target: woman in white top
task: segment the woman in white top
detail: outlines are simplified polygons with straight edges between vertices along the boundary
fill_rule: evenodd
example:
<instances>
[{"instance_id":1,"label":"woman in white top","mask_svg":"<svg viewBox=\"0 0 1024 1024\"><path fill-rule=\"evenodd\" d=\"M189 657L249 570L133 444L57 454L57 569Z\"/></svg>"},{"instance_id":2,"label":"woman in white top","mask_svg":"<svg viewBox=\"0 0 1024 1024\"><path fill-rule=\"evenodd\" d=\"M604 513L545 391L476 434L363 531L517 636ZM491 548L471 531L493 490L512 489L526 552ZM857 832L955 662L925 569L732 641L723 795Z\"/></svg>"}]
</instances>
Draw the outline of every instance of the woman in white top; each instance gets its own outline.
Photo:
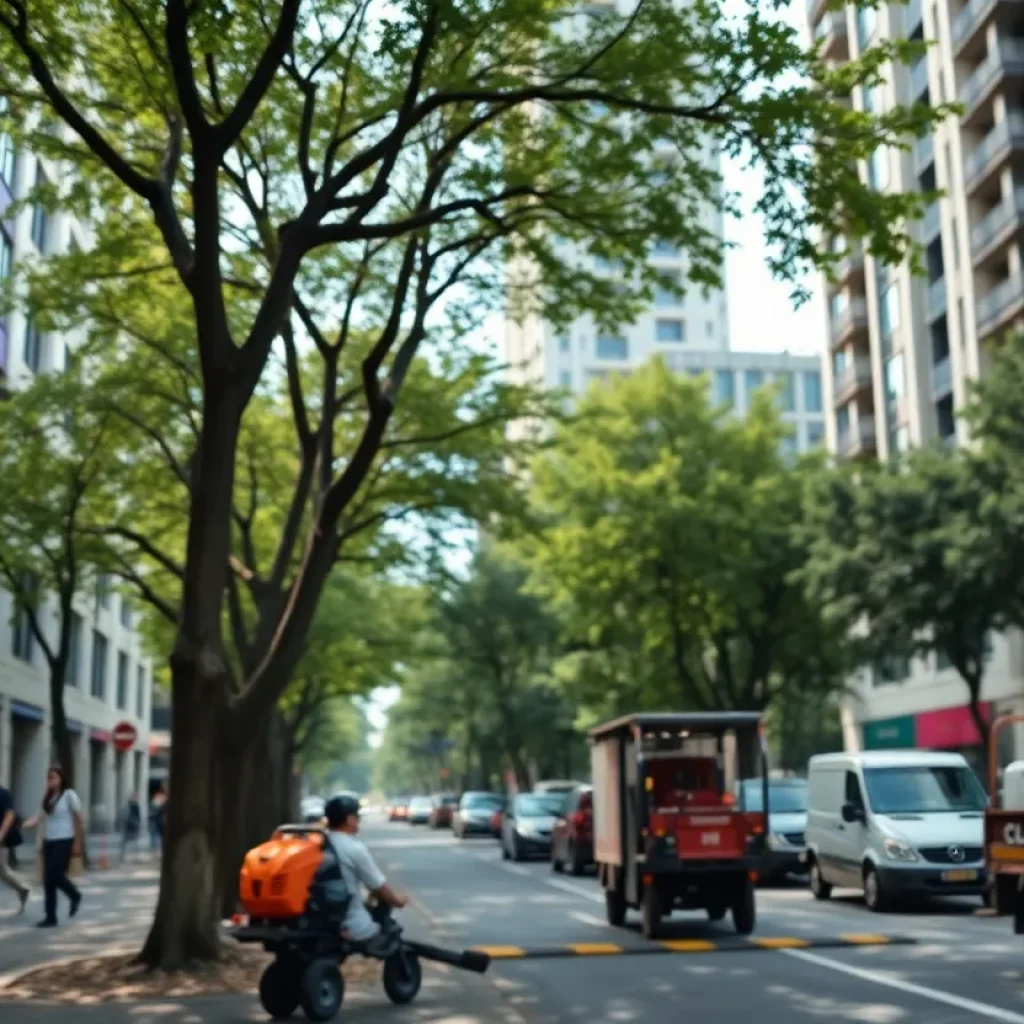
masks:
<instances>
[{"instance_id":1,"label":"woman in white top","mask_svg":"<svg viewBox=\"0 0 1024 1024\"><path fill-rule=\"evenodd\" d=\"M82 855L84 826L80 799L73 789L69 788L63 768L56 766L50 769L47 778L47 789L43 799L41 811L24 824L23 828L33 828L42 821L43 828L43 871L45 898L45 917L37 927L55 927L57 923L57 890L61 891L68 897L70 904L69 917L75 917L81 902L81 893L67 876L72 857Z\"/></svg>"}]
</instances>

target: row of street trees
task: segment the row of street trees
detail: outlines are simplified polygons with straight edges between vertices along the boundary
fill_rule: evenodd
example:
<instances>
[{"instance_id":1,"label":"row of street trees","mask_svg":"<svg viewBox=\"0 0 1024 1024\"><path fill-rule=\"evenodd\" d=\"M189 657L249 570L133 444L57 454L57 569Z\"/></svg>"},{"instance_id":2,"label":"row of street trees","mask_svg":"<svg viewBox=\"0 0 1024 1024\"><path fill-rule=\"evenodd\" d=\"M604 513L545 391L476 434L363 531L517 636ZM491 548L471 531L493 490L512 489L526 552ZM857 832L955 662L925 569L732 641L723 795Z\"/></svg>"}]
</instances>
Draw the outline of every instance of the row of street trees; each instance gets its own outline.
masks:
<instances>
[{"instance_id":1,"label":"row of street trees","mask_svg":"<svg viewBox=\"0 0 1024 1024\"><path fill-rule=\"evenodd\" d=\"M398 0L284 0L139 3L134 0L1 0L0 90L11 102L3 127L23 146L59 162L60 181L40 181L34 197L93 219L94 237L87 251L50 256L20 268L17 295L44 330L72 327L110 348L103 390L83 359L83 379L110 403L96 413L117 440L133 436L87 535L102 537L128 578L162 618L173 698L171 791L158 909L141 960L162 968L219 955L218 923L247 787L299 665L328 579L394 548L373 528L408 509L481 501L506 465L501 447L484 463L458 452L471 424L502 433L485 385L462 389L466 331L496 302L561 323L587 311L603 324L630 319L660 281L646 254L654 238L679 247L694 283L719 283L722 245L704 212L735 205L704 155L716 149L767 171L759 205L775 271L793 279L807 269L832 271L846 255L817 237L841 222L848 245L865 239L879 259L894 263L912 252L905 228L930 197L873 191L857 171L879 145L907 146L948 111L920 106L874 114L850 110L850 91L879 82L888 64L919 57L916 43L883 40L840 69L830 68L770 6L750 3L735 13L719 5L640 0L627 15L583 9L567 33L565 7L526 0ZM599 273L591 256L619 261L630 283L625 290ZM588 260L563 260L558 237L576 243ZM442 437L450 459L433 452Z\"/></svg>"}]
</instances>

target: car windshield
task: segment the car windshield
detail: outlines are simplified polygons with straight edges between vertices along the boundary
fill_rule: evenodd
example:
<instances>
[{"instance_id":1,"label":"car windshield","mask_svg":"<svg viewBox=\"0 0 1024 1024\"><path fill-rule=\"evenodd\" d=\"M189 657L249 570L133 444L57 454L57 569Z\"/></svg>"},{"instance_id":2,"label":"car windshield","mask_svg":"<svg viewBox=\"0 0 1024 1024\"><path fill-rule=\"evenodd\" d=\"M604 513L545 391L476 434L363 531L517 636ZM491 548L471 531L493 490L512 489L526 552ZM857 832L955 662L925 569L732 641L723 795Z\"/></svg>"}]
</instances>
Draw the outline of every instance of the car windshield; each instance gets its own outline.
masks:
<instances>
[{"instance_id":1,"label":"car windshield","mask_svg":"<svg viewBox=\"0 0 1024 1024\"><path fill-rule=\"evenodd\" d=\"M456 806L458 802L455 796L447 795L442 797L440 802L443 806L450 807Z\"/></svg>"},{"instance_id":2,"label":"car windshield","mask_svg":"<svg viewBox=\"0 0 1024 1024\"><path fill-rule=\"evenodd\" d=\"M907 767L864 768L864 777L869 803L875 813L887 815L983 811L986 805L986 796L973 771L963 766L907 766Z\"/></svg>"},{"instance_id":3,"label":"car windshield","mask_svg":"<svg viewBox=\"0 0 1024 1024\"><path fill-rule=\"evenodd\" d=\"M425 809L429 809L433 806L431 798L427 797L416 797L411 800L410 807L418 810Z\"/></svg>"},{"instance_id":4,"label":"car windshield","mask_svg":"<svg viewBox=\"0 0 1024 1024\"><path fill-rule=\"evenodd\" d=\"M786 814L806 813L808 807L806 782L801 781L782 784L769 784L769 807L771 813ZM744 809L755 813L763 811L763 783L759 780L748 780L742 784L742 805Z\"/></svg>"},{"instance_id":5,"label":"car windshield","mask_svg":"<svg viewBox=\"0 0 1024 1024\"><path fill-rule=\"evenodd\" d=\"M503 805L503 800L499 795L495 794L479 793L481 794L470 794L465 797L463 801L463 805L466 809L481 810L499 810Z\"/></svg>"},{"instance_id":6,"label":"car windshield","mask_svg":"<svg viewBox=\"0 0 1024 1024\"><path fill-rule=\"evenodd\" d=\"M516 797L515 808L516 815L523 817L539 817L555 815L560 812L565 802L565 794L529 794Z\"/></svg>"}]
</instances>

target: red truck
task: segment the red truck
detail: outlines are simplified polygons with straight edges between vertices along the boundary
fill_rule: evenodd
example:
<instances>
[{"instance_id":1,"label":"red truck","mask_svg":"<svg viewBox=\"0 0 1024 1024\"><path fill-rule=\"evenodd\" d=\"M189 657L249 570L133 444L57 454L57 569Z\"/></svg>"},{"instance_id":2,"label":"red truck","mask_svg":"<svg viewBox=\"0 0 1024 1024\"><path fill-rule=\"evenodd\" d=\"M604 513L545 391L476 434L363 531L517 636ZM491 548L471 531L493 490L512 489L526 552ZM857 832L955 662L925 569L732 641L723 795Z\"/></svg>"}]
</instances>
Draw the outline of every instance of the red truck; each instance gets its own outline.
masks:
<instances>
[{"instance_id":1,"label":"red truck","mask_svg":"<svg viewBox=\"0 0 1024 1024\"><path fill-rule=\"evenodd\" d=\"M765 846L769 804L767 759L763 741L761 715L753 712L638 714L620 718L593 729L588 736L591 746L594 854L599 879L605 891L608 923L623 926L628 907L641 909L644 936L656 938L664 920L675 909L704 909L711 921L721 920L730 910L737 933L750 935L756 924L755 885ZM755 813L738 808L733 793L737 783L756 778L763 784L762 809Z\"/></svg>"},{"instance_id":2,"label":"red truck","mask_svg":"<svg viewBox=\"0 0 1024 1024\"><path fill-rule=\"evenodd\" d=\"M998 761L998 735L1005 728L1024 722L1024 714L1004 714L992 724L989 741L989 805L985 815L985 847L986 875L991 888L992 904L999 914L1013 914L1015 934L1024 934L1024 807L1003 807L1004 795L1000 789Z\"/></svg>"}]
</instances>

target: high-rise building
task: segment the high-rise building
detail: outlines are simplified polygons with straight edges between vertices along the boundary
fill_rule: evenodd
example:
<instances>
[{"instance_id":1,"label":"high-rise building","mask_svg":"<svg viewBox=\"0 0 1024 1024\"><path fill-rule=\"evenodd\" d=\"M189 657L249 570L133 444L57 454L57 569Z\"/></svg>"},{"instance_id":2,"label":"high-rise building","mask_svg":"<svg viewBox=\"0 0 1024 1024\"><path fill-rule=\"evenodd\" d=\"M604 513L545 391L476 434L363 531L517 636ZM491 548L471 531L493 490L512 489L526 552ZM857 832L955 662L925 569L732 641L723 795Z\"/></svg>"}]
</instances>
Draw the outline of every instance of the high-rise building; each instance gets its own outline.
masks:
<instances>
[{"instance_id":1,"label":"high-rise building","mask_svg":"<svg viewBox=\"0 0 1024 1024\"><path fill-rule=\"evenodd\" d=\"M145 807L149 770L149 728L153 667L142 647L131 602L116 592L111 580L101 579L94 592L81 594L76 604L64 704L72 735L75 783L91 829L111 829L131 792L138 792ZM23 613L15 615L11 595L0 589L0 784L12 789L17 808L27 814L40 804L51 759L49 682L47 665ZM59 180L59 169L29 152L17 151L11 139L0 133L0 285L6 284L16 261L36 253L64 252L71 246L89 250L90 228L66 212L49 212L40 205L28 205L12 216L11 203L26 199L37 182ZM0 392L10 392L26 385L36 373L61 372L74 339L43 331L16 310L0 320ZM125 753L115 749L111 738L116 724L129 721L138 731L134 747ZM38 613L49 636L57 634L56 604L45 600Z\"/></svg>"},{"instance_id":2,"label":"high-rise building","mask_svg":"<svg viewBox=\"0 0 1024 1024\"><path fill-rule=\"evenodd\" d=\"M864 8L829 9L825 0L807 0L810 33L830 61L843 63L880 39L898 37L928 41L927 54L910 67L892 66L883 83L852 96L854 108L878 113L897 104L957 102L964 108L960 117L950 117L908 151L882 146L861 167L863 178L878 190L941 190L915 229L924 251L924 276L914 276L908 266L884 267L859 249L850 252L837 282L826 286L828 307L824 370L830 448L845 457L883 458L937 438L954 445L968 440L957 414L965 401L969 381L986 371L985 342L1024 319L1024 281L1021 244L1024 239L1024 107L1024 24L1017 0L938 0ZM853 710L856 726L848 735L868 747L913 745L962 749L976 755L979 740L966 709L967 690L955 671L934 657L889 665L862 674ZM1018 637L994 637L983 693L992 713L1024 710L1024 650ZM834 240L846 252L844 239Z\"/></svg>"}]
</instances>

